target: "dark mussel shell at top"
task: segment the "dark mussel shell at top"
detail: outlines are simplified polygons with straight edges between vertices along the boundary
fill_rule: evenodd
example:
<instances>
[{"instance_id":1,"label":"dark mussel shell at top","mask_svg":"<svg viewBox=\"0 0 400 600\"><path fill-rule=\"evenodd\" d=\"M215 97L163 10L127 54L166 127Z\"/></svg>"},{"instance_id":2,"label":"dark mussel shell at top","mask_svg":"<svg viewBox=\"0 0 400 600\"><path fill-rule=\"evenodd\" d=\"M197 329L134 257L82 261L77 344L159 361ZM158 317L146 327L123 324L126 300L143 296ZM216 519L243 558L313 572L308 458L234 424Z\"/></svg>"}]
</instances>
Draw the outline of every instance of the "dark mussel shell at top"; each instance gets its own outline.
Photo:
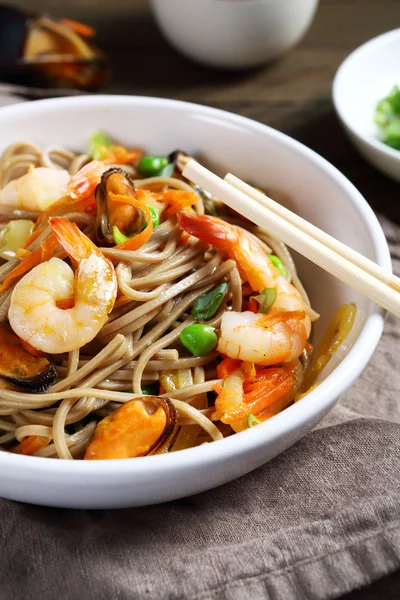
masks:
<instances>
[{"instance_id":1,"label":"dark mussel shell at top","mask_svg":"<svg viewBox=\"0 0 400 600\"><path fill-rule=\"evenodd\" d=\"M99 243L107 242L110 244L115 245L113 233L113 226L117 226L120 231L128 237L141 231L144 225L145 214L126 203L121 203L113 200L110 193L136 198L135 186L131 176L122 169L117 167L112 167L103 174L101 181L96 190L97 215L96 226L96 235Z\"/></svg>"},{"instance_id":2,"label":"dark mussel shell at top","mask_svg":"<svg viewBox=\"0 0 400 600\"><path fill-rule=\"evenodd\" d=\"M28 351L23 343L18 336L16 336L8 326L4 324L0 324L0 377L6 380L22 390L33 392L43 392L54 383L56 376L56 371L54 366L44 356L36 356Z\"/></svg>"},{"instance_id":3,"label":"dark mussel shell at top","mask_svg":"<svg viewBox=\"0 0 400 600\"><path fill-rule=\"evenodd\" d=\"M48 16L24 12L20 9L5 5L0 5L0 77L6 80L23 84L47 87L69 87L87 90L97 89L108 76L105 55L88 39L95 33L91 28L68 19L54 19Z\"/></svg>"}]
</instances>

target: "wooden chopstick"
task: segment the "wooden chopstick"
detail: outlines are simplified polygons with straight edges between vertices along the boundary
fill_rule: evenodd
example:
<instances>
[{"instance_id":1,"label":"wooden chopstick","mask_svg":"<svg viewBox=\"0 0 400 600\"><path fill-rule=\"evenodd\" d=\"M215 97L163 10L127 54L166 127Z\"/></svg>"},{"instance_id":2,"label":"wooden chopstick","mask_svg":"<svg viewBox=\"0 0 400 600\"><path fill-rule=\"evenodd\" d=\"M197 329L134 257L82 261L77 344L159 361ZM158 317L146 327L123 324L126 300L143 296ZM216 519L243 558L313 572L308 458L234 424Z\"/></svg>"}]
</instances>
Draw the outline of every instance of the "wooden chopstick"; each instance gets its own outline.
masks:
<instances>
[{"instance_id":1,"label":"wooden chopstick","mask_svg":"<svg viewBox=\"0 0 400 600\"><path fill-rule=\"evenodd\" d=\"M318 228L312 224L246 183L229 172L223 179L228 183L252 198L287 221L335 252L371 274L400 293L400 279L396 277L393 273L384 270L378 265L371 260L356 251Z\"/></svg>"},{"instance_id":2,"label":"wooden chopstick","mask_svg":"<svg viewBox=\"0 0 400 600\"><path fill-rule=\"evenodd\" d=\"M319 266L390 312L400 317L400 279L384 270L379 266L299 217L279 205L269 198L266 203L262 193L263 202L260 201L258 194L248 194L246 184L241 181L239 190L193 160L189 160L183 171L183 175L262 228L274 232L274 236ZM228 181L232 181L231 174Z\"/></svg>"}]
</instances>

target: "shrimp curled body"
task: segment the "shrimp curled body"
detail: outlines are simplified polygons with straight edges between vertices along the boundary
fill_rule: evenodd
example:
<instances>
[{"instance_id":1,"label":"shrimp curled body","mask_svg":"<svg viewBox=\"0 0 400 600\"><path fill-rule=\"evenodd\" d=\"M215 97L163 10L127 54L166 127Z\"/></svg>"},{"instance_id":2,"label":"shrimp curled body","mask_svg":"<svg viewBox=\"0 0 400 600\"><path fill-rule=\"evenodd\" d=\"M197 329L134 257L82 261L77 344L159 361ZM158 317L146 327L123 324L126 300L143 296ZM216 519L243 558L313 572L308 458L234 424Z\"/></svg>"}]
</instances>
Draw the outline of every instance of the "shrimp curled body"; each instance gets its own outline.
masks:
<instances>
[{"instance_id":1,"label":"shrimp curled body","mask_svg":"<svg viewBox=\"0 0 400 600\"><path fill-rule=\"evenodd\" d=\"M0 191L0 206L7 206L18 209L37 211L45 211L53 204L68 193L68 185L70 178L68 171L61 169L56 169L45 167L38 167L29 172L17 179L12 180L3 187Z\"/></svg>"},{"instance_id":2,"label":"shrimp curled body","mask_svg":"<svg viewBox=\"0 0 400 600\"><path fill-rule=\"evenodd\" d=\"M67 219L52 218L50 224L59 241L69 255L78 264L75 274L68 264L55 257L35 267L16 284L12 296L8 315L10 324L16 334L36 349L53 354L63 353L82 347L93 339L104 325L115 301L117 290L116 276L113 265L77 227Z\"/></svg>"},{"instance_id":3,"label":"shrimp curled body","mask_svg":"<svg viewBox=\"0 0 400 600\"><path fill-rule=\"evenodd\" d=\"M267 366L283 362L289 362L301 355L311 330L311 323L305 303L296 288L280 273L256 239L246 231L212 216L182 213L179 217L179 224L184 231L208 243L212 244L237 262L242 279L248 282L253 291L261 293L265 288L275 288L277 298L267 314L255 314L251 312L224 312L221 323L221 334L218 344L218 351L232 358Z\"/></svg>"}]
</instances>

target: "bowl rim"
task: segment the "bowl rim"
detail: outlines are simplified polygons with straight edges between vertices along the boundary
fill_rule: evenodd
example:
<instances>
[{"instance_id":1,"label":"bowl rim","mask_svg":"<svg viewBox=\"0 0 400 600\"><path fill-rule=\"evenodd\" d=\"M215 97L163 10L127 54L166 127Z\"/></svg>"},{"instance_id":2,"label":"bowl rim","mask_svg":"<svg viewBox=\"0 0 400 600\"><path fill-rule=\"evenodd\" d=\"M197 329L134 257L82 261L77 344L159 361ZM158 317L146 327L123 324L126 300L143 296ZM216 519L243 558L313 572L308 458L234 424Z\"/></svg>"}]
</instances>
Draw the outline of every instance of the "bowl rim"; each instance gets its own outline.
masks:
<instances>
[{"instance_id":1,"label":"bowl rim","mask_svg":"<svg viewBox=\"0 0 400 600\"><path fill-rule=\"evenodd\" d=\"M342 79L347 70L352 64L353 60L357 58L365 52L368 53L394 39L400 39L400 28L395 29L381 34L369 40L358 47L347 56L339 66L335 74L332 85L332 98L335 110L339 118L348 130L365 144L371 148L393 159L400 161L400 151L388 146L378 139L373 137L368 136L359 128L354 126L350 119L347 118L346 111L343 107L347 104L341 100L341 91Z\"/></svg>"},{"instance_id":2,"label":"bowl rim","mask_svg":"<svg viewBox=\"0 0 400 600\"><path fill-rule=\"evenodd\" d=\"M215 442L173 453L122 460L88 461L49 460L43 457L25 456L4 452L0 452L0 468L23 469L25 478L28 472L32 480L42 474L67 477L67 481L73 481L75 476L84 475L85 484L96 481L99 475L107 476L109 481L117 479L122 475L156 474L183 471L189 467L206 466L239 456L268 444L278 442L281 437L304 427L311 421L320 420L318 416L324 406L330 406L359 376L371 357L381 337L386 312L375 304L368 315L354 344L344 359L320 385L299 402L289 407L271 419L253 428ZM300 142L281 132L254 120L219 109L184 101L146 96L111 95L81 96L41 100L0 108L0 119L17 119L20 113L35 115L47 110L77 109L81 106L90 103L94 106L108 108L121 106L128 107L153 107L157 109L169 109L216 120L237 129L249 130L282 142L295 152L301 154L322 169L328 178L339 184L361 216L375 253L377 263L391 272L391 261L388 245L378 219L365 199L352 183L335 167L321 156Z\"/></svg>"}]
</instances>

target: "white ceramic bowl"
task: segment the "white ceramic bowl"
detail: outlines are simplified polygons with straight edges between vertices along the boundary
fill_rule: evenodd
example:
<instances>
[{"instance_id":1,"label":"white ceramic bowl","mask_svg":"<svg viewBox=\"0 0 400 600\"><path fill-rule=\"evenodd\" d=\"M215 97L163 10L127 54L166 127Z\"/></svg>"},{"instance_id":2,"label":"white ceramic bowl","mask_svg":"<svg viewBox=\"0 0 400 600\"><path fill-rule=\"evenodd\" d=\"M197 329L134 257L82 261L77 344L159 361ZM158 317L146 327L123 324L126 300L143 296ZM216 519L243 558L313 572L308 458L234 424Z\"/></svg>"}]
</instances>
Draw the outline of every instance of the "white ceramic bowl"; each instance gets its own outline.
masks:
<instances>
[{"instance_id":1,"label":"white ceramic bowl","mask_svg":"<svg viewBox=\"0 0 400 600\"><path fill-rule=\"evenodd\" d=\"M166 154L179 147L196 156L220 173L231 172L268 188L279 188L292 198L291 206L303 216L388 269L391 265L388 247L378 221L367 203L350 182L328 162L298 142L273 129L242 117L207 107L165 99L115 96L93 96L32 102L0 110L0 150L15 140L28 139L41 144L61 144L76 150L84 150L90 133L100 127L128 145L140 145L155 154ZM197 493L225 483L258 467L285 450L312 429L332 407L363 370L375 349L382 332L384 321L383 311L307 261L299 257L297 263L315 309L321 313L321 319L315 326L315 338L319 339L336 308L344 302L355 301L365 311L366 319L353 347L341 363L317 388L301 401L265 423L218 442L171 454L124 460L102 461L67 461L0 453L0 496L38 504L65 507L100 508L135 506L162 502Z\"/></svg>"},{"instance_id":2,"label":"white ceramic bowl","mask_svg":"<svg viewBox=\"0 0 400 600\"><path fill-rule=\"evenodd\" d=\"M333 86L333 100L336 111L348 135L362 155L373 165L387 175L400 182L400 151L391 148L379 141L379 129L373 121L376 104L379 100L388 95L395 84L400 85L400 70L399 66L400 48L400 29L396 29L375 38L361 46L348 56L339 68L335 76Z\"/></svg>"},{"instance_id":3,"label":"white ceramic bowl","mask_svg":"<svg viewBox=\"0 0 400 600\"><path fill-rule=\"evenodd\" d=\"M153 12L160 29L171 44L188 57L207 65L226 68L244 68L259 65L284 53L296 44L306 32L314 16L319 0L150 0Z\"/></svg>"}]
</instances>

